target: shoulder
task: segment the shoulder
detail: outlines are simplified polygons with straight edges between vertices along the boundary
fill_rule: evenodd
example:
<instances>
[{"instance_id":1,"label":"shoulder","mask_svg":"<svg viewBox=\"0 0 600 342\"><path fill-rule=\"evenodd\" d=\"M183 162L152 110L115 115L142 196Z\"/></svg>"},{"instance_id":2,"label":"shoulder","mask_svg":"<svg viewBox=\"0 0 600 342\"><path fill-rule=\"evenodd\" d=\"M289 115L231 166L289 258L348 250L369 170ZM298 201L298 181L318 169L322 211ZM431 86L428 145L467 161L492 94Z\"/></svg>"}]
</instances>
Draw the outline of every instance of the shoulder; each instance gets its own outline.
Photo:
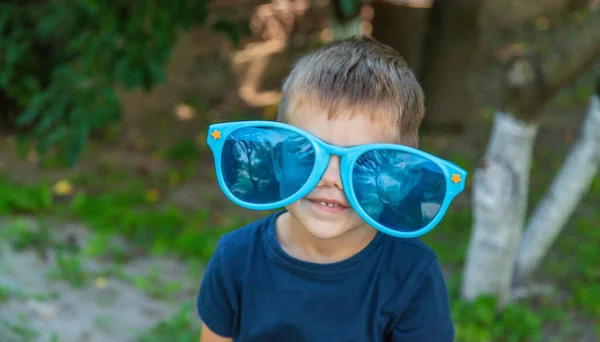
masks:
<instances>
[{"instance_id":1,"label":"shoulder","mask_svg":"<svg viewBox=\"0 0 600 342\"><path fill-rule=\"evenodd\" d=\"M403 288L407 289L416 287L426 278L432 274L441 275L441 270L435 253L432 249L419 239L403 239L386 236L384 243L385 247L384 260L387 275L394 278L395 282L400 282Z\"/></svg>"},{"instance_id":2,"label":"shoulder","mask_svg":"<svg viewBox=\"0 0 600 342\"><path fill-rule=\"evenodd\" d=\"M275 215L271 215L264 218L222 235L218 242L216 249L208 263L204 272L197 299L198 312L203 321L209 326L211 330L223 336L233 336L234 326L234 319L239 309L239 297L241 289L241 282L244 276L260 258L260 250L262 246L260 242L263 233L273 222Z\"/></svg>"},{"instance_id":3,"label":"shoulder","mask_svg":"<svg viewBox=\"0 0 600 342\"><path fill-rule=\"evenodd\" d=\"M272 214L265 217L247 224L230 232L223 234L220 238L216 249L223 252L233 252L250 248L256 240L261 238L262 234L274 221L276 214Z\"/></svg>"},{"instance_id":4,"label":"shoulder","mask_svg":"<svg viewBox=\"0 0 600 342\"><path fill-rule=\"evenodd\" d=\"M435 252L423 242L418 239L401 239L391 238L386 241L387 249L386 256L389 260L387 264L387 274L394 279L387 279L398 288L388 303L394 312L398 313L393 322L392 341L412 340L427 341L453 341L455 332L450 312L449 295L445 282L443 273Z\"/></svg>"},{"instance_id":5,"label":"shoulder","mask_svg":"<svg viewBox=\"0 0 600 342\"><path fill-rule=\"evenodd\" d=\"M422 269L426 267L438 258L432 248L419 239L405 239L386 236L385 238L386 252L390 261L395 267L402 268L413 268Z\"/></svg>"},{"instance_id":6,"label":"shoulder","mask_svg":"<svg viewBox=\"0 0 600 342\"><path fill-rule=\"evenodd\" d=\"M430 247L421 240L417 238L398 238L387 236L388 243L392 244L396 251L414 254L415 256L428 258L429 257L435 257L435 253L431 247Z\"/></svg>"},{"instance_id":7,"label":"shoulder","mask_svg":"<svg viewBox=\"0 0 600 342\"><path fill-rule=\"evenodd\" d=\"M275 224L275 220L279 213L275 213L267 216L256 221L247 224L239 228L222 235L219 240L214 254L212 259L217 259L221 268L230 268L243 263L240 261L247 261L257 254L257 252L263 248L262 239L265 235L266 231Z\"/></svg>"},{"instance_id":8,"label":"shoulder","mask_svg":"<svg viewBox=\"0 0 600 342\"><path fill-rule=\"evenodd\" d=\"M396 304L401 308L406 308L412 302L426 304L422 309L427 310L426 307L433 308L437 305L446 305L448 300L448 292L441 266L435 253L432 249L419 239L399 239L390 237L387 242L386 247L387 268L386 275L389 282L396 285L400 290L395 298Z\"/></svg>"}]
</instances>

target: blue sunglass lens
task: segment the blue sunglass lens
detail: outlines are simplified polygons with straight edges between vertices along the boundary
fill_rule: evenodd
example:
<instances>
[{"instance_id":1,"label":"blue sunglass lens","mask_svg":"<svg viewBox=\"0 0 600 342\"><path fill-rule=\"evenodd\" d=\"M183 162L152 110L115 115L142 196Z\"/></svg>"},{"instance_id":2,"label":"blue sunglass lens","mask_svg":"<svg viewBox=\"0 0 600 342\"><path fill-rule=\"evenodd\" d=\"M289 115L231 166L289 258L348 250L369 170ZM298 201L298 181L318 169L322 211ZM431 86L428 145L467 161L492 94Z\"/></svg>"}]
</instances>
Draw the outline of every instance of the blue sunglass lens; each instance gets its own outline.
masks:
<instances>
[{"instance_id":1,"label":"blue sunglass lens","mask_svg":"<svg viewBox=\"0 0 600 342\"><path fill-rule=\"evenodd\" d=\"M221 166L225 184L230 192L240 200L252 204L269 204L288 199L298 191L305 184L313 170L315 162L315 156L313 146L306 138L301 135L286 129L266 127L249 127L239 129L230 134L224 144L221 157Z\"/></svg>"},{"instance_id":2,"label":"blue sunglass lens","mask_svg":"<svg viewBox=\"0 0 600 342\"><path fill-rule=\"evenodd\" d=\"M446 190L446 179L442 170L438 165L427 159L411 153L389 149L387 150L375 150L369 151L360 156L354 166L352 179L354 191L359 205L373 220L393 230L405 232L413 232L427 226L437 215L445 198Z\"/></svg>"}]
</instances>

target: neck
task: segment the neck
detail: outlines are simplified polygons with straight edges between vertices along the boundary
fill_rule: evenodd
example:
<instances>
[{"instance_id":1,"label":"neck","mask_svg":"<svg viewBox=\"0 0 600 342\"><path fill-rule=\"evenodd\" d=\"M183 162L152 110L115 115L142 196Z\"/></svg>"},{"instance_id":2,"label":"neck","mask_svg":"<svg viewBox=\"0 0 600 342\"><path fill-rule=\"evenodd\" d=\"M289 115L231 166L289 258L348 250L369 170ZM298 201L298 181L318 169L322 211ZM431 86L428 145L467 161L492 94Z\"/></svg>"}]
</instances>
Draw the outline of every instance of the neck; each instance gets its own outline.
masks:
<instances>
[{"instance_id":1,"label":"neck","mask_svg":"<svg viewBox=\"0 0 600 342\"><path fill-rule=\"evenodd\" d=\"M376 237L376 230L366 224L351 230L344 234L334 238L325 240L317 238L309 233L288 211L279 216L276 223L277 238L285 252L298 259L311 262L320 263L332 263L341 261L351 257L359 252L366 247Z\"/></svg>"}]
</instances>

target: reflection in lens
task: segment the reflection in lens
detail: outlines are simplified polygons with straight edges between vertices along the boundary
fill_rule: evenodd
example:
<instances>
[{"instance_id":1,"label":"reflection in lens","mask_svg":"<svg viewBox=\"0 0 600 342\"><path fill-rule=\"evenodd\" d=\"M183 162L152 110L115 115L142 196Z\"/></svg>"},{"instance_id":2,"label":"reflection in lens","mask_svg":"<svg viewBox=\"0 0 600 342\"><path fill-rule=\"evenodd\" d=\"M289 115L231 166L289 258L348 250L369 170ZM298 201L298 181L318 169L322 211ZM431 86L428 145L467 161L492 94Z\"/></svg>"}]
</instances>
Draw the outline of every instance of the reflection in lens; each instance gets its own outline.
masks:
<instances>
[{"instance_id":1,"label":"reflection in lens","mask_svg":"<svg viewBox=\"0 0 600 342\"><path fill-rule=\"evenodd\" d=\"M354 191L358 202L367 215L377 222L393 230L408 232L419 230L431 222L437 214L443 202L446 191L446 180L442 170L432 161L413 154L391 149L386 150L372 150L361 155L355 164L352 179Z\"/></svg>"},{"instance_id":2,"label":"reflection in lens","mask_svg":"<svg viewBox=\"0 0 600 342\"><path fill-rule=\"evenodd\" d=\"M274 203L288 198L298 191L305 183L312 172L315 160L314 149L308 140L302 136L286 129L261 127L250 127L236 130L226 140L222 151L221 162L223 175L226 186L239 200L254 204L265 204Z\"/></svg>"}]
</instances>

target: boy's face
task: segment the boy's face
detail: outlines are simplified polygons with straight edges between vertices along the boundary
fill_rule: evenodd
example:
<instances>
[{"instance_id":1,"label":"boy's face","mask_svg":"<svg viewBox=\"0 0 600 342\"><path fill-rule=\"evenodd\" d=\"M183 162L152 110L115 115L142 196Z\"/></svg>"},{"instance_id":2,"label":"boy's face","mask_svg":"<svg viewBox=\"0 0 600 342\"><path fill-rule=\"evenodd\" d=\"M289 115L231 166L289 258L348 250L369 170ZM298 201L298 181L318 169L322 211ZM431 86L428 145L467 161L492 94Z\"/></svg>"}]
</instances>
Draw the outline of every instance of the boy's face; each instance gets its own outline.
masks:
<instances>
[{"instance_id":1,"label":"boy's face","mask_svg":"<svg viewBox=\"0 0 600 342\"><path fill-rule=\"evenodd\" d=\"M322 239L329 239L338 237L366 224L350 206L344 192L340 175L340 158L332 155L327 169L317 186L304 198L285 207L295 220L299 223L313 236ZM398 139L397 132L382 120L371 120L370 113L356 113L352 116L342 115L333 120L328 120L327 110L318 110L310 106L299 105L290 108L287 117L288 123L306 131L333 145L344 146L351 146L374 143L395 143ZM322 203L337 203L338 205L332 207Z\"/></svg>"}]
</instances>

